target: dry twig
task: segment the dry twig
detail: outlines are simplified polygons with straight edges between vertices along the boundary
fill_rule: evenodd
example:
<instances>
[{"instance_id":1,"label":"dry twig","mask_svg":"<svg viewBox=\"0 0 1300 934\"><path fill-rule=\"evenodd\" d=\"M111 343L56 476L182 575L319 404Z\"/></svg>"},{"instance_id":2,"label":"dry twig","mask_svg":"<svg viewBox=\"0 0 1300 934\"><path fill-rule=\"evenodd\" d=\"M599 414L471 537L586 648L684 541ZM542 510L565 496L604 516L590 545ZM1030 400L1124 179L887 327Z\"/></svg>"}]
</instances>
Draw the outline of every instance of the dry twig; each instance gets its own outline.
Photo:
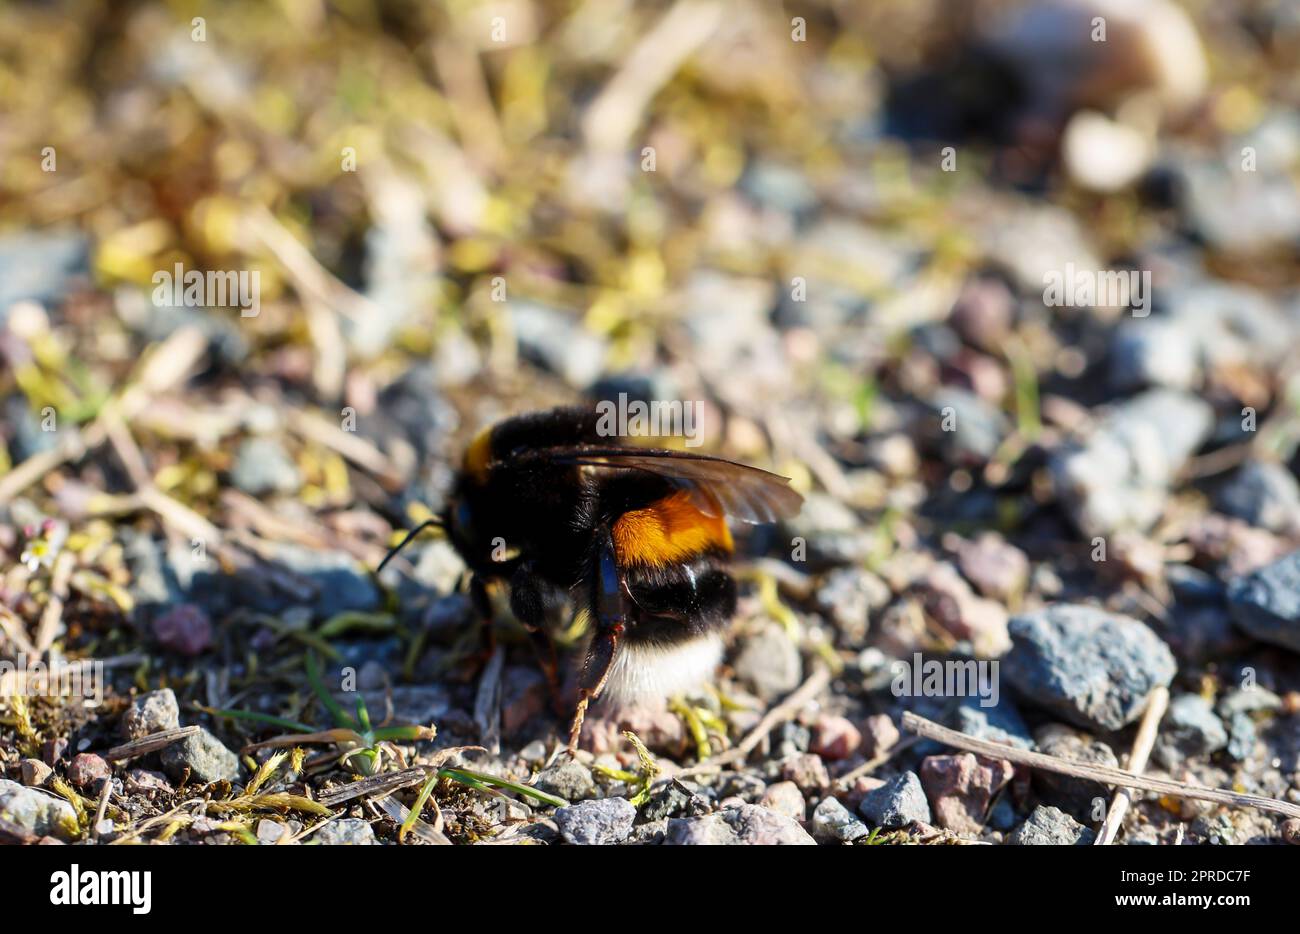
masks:
<instances>
[{"instance_id":1,"label":"dry twig","mask_svg":"<svg viewBox=\"0 0 1300 934\"><path fill-rule=\"evenodd\" d=\"M1179 781L1141 776L1122 769L1072 762L1052 756L978 739L940 725L910 712L904 712L903 727L918 735L957 748L1022 765L1121 787L1136 788L1160 794L1214 802L1232 806L1246 806L1300 818L1300 805L1263 796L1195 786Z\"/></svg>"}]
</instances>

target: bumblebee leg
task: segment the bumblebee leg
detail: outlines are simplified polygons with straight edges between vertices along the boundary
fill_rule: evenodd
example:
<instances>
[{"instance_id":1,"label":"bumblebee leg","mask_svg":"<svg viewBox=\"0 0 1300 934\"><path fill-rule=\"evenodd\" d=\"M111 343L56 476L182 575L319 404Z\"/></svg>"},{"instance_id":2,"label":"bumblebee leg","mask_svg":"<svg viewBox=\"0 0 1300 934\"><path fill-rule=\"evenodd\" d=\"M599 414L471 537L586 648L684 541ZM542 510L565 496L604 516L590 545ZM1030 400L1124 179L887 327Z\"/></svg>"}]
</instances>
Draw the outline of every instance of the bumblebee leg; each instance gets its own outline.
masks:
<instances>
[{"instance_id":1,"label":"bumblebee leg","mask_svg":"<svg viewBox=\"0 0 1300 934\"><path fill-rule=\"evenodd\" d=\"M576 752L586 711L591 701L599 695L608 678L632 608L629 591L616 561L612 537L607 528L601 528L598 534L589 611L592 620L593 632L578 684L579 698L570 732L568 747L570 753Z\"/></svg>"},{"instance_id":2,"label":"bumblebee leg","mask_svg":"<svg viewBox=\"0 0 1300 934\"><path fill-rule=\"evenodd\" d=\"M486 579L478 574L473 574L470 579L469 591L471 600L471 604L482 626L482 636L484 644L484 658L490 657L495 648L494 614L490 596L488 592Z\"/></svg>"},{"instance_id":3,"label":"bumblebee leg","mask_svg":"<svg viewBox=\"0 0 1300 934\"><path fill-rule=\"evenodd\" d=\"M553 704L559 706L560 690L557 657L553 640L545 625L542 591L537 577L529 564L521 563L516 569L510 580L510 603L512 611L521 624L525 627L547 680Z\"/></svg>"}]
</instances>

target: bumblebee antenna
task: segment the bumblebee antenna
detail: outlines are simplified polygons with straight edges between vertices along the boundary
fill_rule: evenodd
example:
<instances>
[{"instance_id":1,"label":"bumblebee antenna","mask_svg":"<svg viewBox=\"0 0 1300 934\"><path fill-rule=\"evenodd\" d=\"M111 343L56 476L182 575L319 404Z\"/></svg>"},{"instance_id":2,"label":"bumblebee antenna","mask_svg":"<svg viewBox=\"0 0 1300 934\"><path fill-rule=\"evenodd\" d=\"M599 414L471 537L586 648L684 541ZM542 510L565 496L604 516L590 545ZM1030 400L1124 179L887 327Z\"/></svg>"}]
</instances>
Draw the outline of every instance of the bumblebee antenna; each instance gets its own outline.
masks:
<instances>
[{"instance_id":1,"label":"bumblebee antenna","mask_svg":"<svg viewBox=\"0 0 1300 934\"><path fill-rule=\"evenodd\" d=\"M431 518L422 522L413 529L403 538L401 542L391 549L377 567L374 573L379 574L389 562L394 557L410 542L423 531L430 527L444 528L445 526L442 520L437 518Z\"/></svg>"}]
</instances>

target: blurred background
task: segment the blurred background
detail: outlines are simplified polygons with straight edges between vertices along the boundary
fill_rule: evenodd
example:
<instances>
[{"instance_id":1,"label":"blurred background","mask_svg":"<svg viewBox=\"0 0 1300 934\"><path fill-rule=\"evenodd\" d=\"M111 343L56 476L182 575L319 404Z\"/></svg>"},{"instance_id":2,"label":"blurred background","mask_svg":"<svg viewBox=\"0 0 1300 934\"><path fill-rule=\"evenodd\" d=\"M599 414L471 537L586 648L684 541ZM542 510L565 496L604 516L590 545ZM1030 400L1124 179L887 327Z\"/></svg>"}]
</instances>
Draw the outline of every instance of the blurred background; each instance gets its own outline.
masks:
<instances>
[{"instance_id":1,"label":"blurred background","mask_svg":"<svg viewBox=\"0 0 1300 934\"><path fill-rule=\"evenodd\" d=\"M18 2L0 10L0 583L10 646L116 658L138 687L171 682L189 701L281 711L312 619L340 659L371 666L372 683L451 684L407 689L418 720L472 739L470 649L450 623L465 616L457 559L441 540L421 545L378 586L369 573L395 533L439 508L467 437L499 416L581 399L703 400L707 448L787 474L809 499L798 520L748 538L748 551L784 559L792 536L807 540L809 561L760 563L729 670L760 703L794 687L813 658L850 673L828 704L853 719L893 702L871 696L881 661L923 648L991 657L1006 650L1008 615L1061 600L1089 600L1149 622L1176 651L1185 690L1250 669L1281 696L1300 687L1291 635L1256 641L1228 622L1227 585L1293 551L1300 540L1298 329L1300 322L1300 8L1286 0L744 2L740 0L121 2ZM184 270L257 272L259 310L157 301L157 274ZM1150 316L1106 300L1050 305L1049 277L1109 270L1149 273ZM526 739L550 722L523 647L506 680L507 728ZM746 633L776 618L782 644L746 654Z\"/></svg>"}]
</instances>

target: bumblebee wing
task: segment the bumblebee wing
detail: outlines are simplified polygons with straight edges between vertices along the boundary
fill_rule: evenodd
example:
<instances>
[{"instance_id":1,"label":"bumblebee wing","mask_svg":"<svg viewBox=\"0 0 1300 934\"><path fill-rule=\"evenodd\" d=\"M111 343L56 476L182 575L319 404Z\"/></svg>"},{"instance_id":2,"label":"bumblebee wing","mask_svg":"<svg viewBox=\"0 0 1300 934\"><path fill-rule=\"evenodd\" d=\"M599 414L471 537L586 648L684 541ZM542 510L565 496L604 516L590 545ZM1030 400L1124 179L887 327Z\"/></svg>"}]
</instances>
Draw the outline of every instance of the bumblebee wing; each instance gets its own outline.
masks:
<instances>
[{"instance_id":1,"label":"bumblebee wing","mask_svg":"<svg viewBox=\"0 0 1300 934\"><path fill-rule=\"evenodd\" d=\"M557 459L582 466L616 470L640 470L666 478L681 488L689 490L698 509L706 515L719 516L724 513L746 523L769 523L798 514L803 499L790 485L788 478L757 468L710 456L658 449L585 448L551 453Z\"/></svg>"}]
</instances>

